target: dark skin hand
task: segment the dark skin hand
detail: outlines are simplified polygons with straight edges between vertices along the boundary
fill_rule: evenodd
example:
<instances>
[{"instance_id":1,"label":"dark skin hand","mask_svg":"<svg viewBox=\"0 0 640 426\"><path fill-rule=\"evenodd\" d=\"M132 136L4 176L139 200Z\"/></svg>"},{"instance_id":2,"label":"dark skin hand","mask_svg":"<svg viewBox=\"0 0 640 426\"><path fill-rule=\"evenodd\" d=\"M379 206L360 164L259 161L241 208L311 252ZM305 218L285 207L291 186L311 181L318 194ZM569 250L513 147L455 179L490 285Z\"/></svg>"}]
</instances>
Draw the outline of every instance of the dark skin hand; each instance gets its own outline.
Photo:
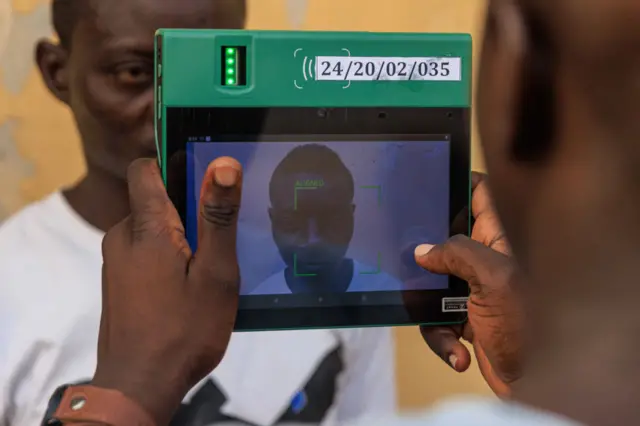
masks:
<instances>
[{"instance_id":1,"label":"dark skin hand","mask_svg":"<svg viewBox=\"0 0 640 426\"><path fill-rule=\"evenodd\" d=\"M92 385L118 390L148 411L158 424L166 424L188 391L218 365L224 355L232 332L238 303L239 275L235 246L238 209L241 197L241 167L235 160L225 157L212 162L205 175L200 201L198 253L191 253L179 216L166 194L157 165L154 160L138 160L128 169L131 215L107 233L103 245L103 308L98 351L98 364ZM466 237L454 237L442 246L435 246L425 255L417 257L418 264L433 272L459 275L470 282L469 322L460 328L441 328L426 330L425 337L434 351L451 350L451 354L467 353L466 370L470 356L458 339L462 337L473 343L482 373L494 391L502 396L508 394L509 384L519 373L517 327L506 327L508 317L510 324L518 324L519 306L513 302L514 293L510 291L513 267L509 257ZM492 212L481 208L488 199L477 190L483 183L479 179L475 185L473 208L476 212L476 236L494 236L497 222L492 222Z\"/></svg>"},{"instance_id":2,"label":"dark skin hand","mask_svg":"<svg viewBox=\"0 0 640 426\"><path fill-rule=\"evenodd\" d=\"M237 219L241 196L241 167L237 160L222 156L211 163L205 175L200 198L200 210L198 226L198 251L192 253L185 237L185 232L178 214L166 193L156 161L143 159L133 163L128 172L129 198L132 213L107 233L103 243L103 306L98 348L98 362L92 386L118 390L142 406L155 420L158 425L167 424L187 392L218 365L224 355L232 332L237 310L239 293L239 270L236 255L236 239Z\"/></svg>"},{"instance_id":3,"label":"dark skin hand","mask_svg":"<svg viewBox=\"0 0 640 426\"><path fill-rule=\"evenodd\" d=\"M509 255L509 246L492 203L488 189L485 174L473 173L472 211L475 221L470 238L459 236L454 237L442 245L436 245L425 254L421 254L419 248L416 253L416 260L419 265L433 273L456 275L470 284L470 297L468 303L468 320L464 325L447 327L422 327L421 332L425 340L434 352L458 372L465 372L471 364L471 353L459 339L464 339L472 344L481 373L490 387L500 397L510 396L510 385L520 377L520 359L522 315L521 306L516 294L516 268Z\"/></svg>"}]
</instances>

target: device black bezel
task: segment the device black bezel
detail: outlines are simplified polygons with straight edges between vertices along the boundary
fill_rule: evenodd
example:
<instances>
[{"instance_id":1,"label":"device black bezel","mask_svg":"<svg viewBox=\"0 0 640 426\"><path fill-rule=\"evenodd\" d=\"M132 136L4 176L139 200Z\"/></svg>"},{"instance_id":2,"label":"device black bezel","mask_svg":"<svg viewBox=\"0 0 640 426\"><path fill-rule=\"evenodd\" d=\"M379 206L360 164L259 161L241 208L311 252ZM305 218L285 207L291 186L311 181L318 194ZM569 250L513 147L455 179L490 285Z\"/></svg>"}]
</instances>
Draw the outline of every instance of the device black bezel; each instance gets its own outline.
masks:
<instances>
[{"instance_id":1,"label":"device black bezel","mask_svg":"<svg viewBox=\"0 0 640 426\"><path fill-rule=\"evenodd\" d=\"M184 223L186 211L186 143L195 136L211 136L211 142L243 139L247 142L261 141L267 134L270 138L279 135L309 135L309 140L322 140L323 135L393 135L431 135L438 134L450 136L450 223L460 223L460 215L468 211L470 188L470 111L466 108L408 108L354 107L344 108L278 107L271 108L251 107L168 107L165 112L166 144L162 152L166 157L167 190ZM267 308L245 308L243 301L247 298L274 298L274 296L242 296L236 323L236 331L306 328L348 327L458 323L466 320L466 312L442 312L442 297L463 297L468 295L468 285L455 277L449 277L449 288L444 290L429 290L394 292L369 292L364 294L379 298L398 299L398 303L387 305L381 303L344 306L323 306L321 296L317 307L278 307L277 302ZM452 234L469 232L468 219L462 229L452 229ZM279 295L280 298L299 295Z\"/></svg>"}]
</instances>

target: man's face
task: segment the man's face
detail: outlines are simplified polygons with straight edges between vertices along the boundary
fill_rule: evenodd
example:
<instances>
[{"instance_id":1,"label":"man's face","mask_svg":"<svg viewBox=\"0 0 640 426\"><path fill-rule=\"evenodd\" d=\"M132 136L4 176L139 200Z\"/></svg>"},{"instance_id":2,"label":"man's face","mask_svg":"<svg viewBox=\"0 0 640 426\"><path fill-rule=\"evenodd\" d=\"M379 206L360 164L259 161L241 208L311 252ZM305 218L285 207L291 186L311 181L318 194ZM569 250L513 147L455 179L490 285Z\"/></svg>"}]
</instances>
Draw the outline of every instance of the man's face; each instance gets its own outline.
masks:
<instances>
[{"instance_id":1,"label":"man's face","mask_svg":"<svg viewBox=\"0 0 640 426\"><path fill-rule=\"evenodd\" d=\"M278 182L270 211L270 215L274 240L286 264L300 274L314 274L331 268L344 258L353 234L354 220L354 208L351 198L339 185L318 175L300 173L284 177Z\"/></svg>"},{"instance_id":2,"label":"man's face","mask_svg":"<svg viewBox=\"0 0 640 426\"><path fill-rule=\"evenodd\" d=\"M90 167L98 168L109 174L124 177L129 164L139 157L155 157L153 72L154 62L154 34L157 28L242 28L245 22L243 0L111 0L90 2L89 13L81 17L74 30L69 53L49 47L49 53L39 47L38 53L61 56L47 60L38 59L45 78L60 81L46 82L61 92L54 93L70 106L83 141L85 154Z\"/></svg>"}]
</instances>

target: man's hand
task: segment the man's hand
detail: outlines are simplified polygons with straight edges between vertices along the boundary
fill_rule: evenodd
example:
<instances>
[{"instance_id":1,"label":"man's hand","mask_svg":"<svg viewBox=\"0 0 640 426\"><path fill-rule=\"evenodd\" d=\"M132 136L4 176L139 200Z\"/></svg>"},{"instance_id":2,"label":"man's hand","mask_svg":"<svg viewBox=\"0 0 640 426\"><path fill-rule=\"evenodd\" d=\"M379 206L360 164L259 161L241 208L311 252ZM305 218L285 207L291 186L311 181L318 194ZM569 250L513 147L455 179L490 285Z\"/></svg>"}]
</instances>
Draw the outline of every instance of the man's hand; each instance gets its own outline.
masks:
<instances>
[{"instance_id":1,"label":"man's hand","mask_svg":"<svg viewBox=\"0 0 640 426\"><path fill-rule=\"evenodd\" d=\"M195 254L191 252L180 218L167 195L156 162L152 160L137 160L130 168L128 174L131 215L108 232L103 241L103 305L98 348L98 365L92 384L99 387L116 389L136 401L152 415L158 424L166 424L188 390L218 365L226 350L234 325L237 309L240 277L236 254L236 225L241 196L241 165L233 159L224 156L211 163L205 175L200 198L198 222L198 248Z\"/></svg>"},{"instance_id":2,"label":"man's hand","mask_svg":"<svg viewBox=\"0 0 640 426\"><path fill-rule=\"evenodd\" d=\"M471 361L470 353L460 341L460 337L472 343L483 376L494 392L500 396L509 396L510 384L520 376L520 335L522 320L521 306L515 292L516 269L508 255L509 247L490 198L484 175L474 172L473 180L472 211L475 221L472 231L472 239L460 236L451 239L443 245L435 246L424 245L416 248L416 260L419 265L433 273L456 275L469 283L471 292L468 304L468 322L462 326L421 328L422 335L433 351L458 372L467 371Z\"/></svg>"},{"instance_id":3,"label":"man's hand","mask_svg":"<svg viewBox=\"0 0 640 426\"><path fill-rule=\"evenodd\" d=\"M473 344L480 370L488 384L497 395L505 397L510 393L509 384L520 377L520 361L522 314L520 303L514 291L516 276L516 270L510 258L462 235L451 238L446 244L430 247L420 246L416 251L416 259L421 266L433 273L455 275L469 282L471 291L468 303L468 322L461 326L421 328L422 335L433 351L437 354L457 371L461 372L468 369L471 359L469 351L458 339L463 338Z\"/></svg>"},{"instance_id":4,"label":"man's hand","mask_svg":"<svg viewBox=\"0 0 640 426\"><path fill-rule=\"evenodd\" d=\"M510 254L510 248L492 201L487 182L486 175L478 172L472 172L472 194L471 209L474 220L474 224L472 229L471 238L490 248L505 254Z\"/></svg>"}]
</instances>

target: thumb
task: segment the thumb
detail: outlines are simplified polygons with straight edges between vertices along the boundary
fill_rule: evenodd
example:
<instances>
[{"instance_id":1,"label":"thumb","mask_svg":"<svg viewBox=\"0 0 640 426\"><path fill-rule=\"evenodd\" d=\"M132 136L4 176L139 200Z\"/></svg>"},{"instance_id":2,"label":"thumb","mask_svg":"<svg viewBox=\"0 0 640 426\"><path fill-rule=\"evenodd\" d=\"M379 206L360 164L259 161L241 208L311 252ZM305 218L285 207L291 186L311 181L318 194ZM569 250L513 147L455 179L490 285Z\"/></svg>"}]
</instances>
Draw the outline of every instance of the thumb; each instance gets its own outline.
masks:
<instances>
[{"instance_id":1,"label":"thumb","mask_svg":"<svg viewBox=\"0 0 640 426\"><path fill-rule=\"evenodd\" d=\"M133 236L137 240L143 239L148 235L156 236L163 230L183 229L181 220L166 191L156 159L145 158L134 161L128 168L127 177L129 194L130 212Z\"/></svg>"},{"instance_id":2,"label":"thumb","mask_svg":"<svg viewBox=\"0 0 640 426\"><path fill-rule=\"evenodd\" d=\"M241 198L242 176L242 167L238 161L230 157L220 157L213 161L207 168L202 185L199 204L198 229L198 246L192 266L199 272L219 281L232 283L238 281L238 269L236 249L237 222Z\"/></svg>"},{"instance_id":3,"label":"thumb","mask_svg":"<svg viewBox=\"0 0 640 426\"><path fill-rule=\"evenodd\" d=\"M485 281L483 278L495 273L510 270L510 263L507 256L483 245L465 236L458 235L451 238L443 244L435 245L424 244L417 247L415 251L416 262L423 268L430 272L438 274L444 274L456 276L468 282L472 293L480 292L484 290L482 286Z\"/></svg>"},{"instance_id":4,"label":"thumb","mask_svg":"<svg viewBox=\"0 0 640 426\"><path fill-rule=\"evenodd\" d=\"M451 327L431 327L421 326L420 330L424 339L433 352L437 355L451 367L458 372L464 372L469 368L471 361L471 356L468 349L460 340L460 333L455 329Z\"/></svg>"}]
</instances>

